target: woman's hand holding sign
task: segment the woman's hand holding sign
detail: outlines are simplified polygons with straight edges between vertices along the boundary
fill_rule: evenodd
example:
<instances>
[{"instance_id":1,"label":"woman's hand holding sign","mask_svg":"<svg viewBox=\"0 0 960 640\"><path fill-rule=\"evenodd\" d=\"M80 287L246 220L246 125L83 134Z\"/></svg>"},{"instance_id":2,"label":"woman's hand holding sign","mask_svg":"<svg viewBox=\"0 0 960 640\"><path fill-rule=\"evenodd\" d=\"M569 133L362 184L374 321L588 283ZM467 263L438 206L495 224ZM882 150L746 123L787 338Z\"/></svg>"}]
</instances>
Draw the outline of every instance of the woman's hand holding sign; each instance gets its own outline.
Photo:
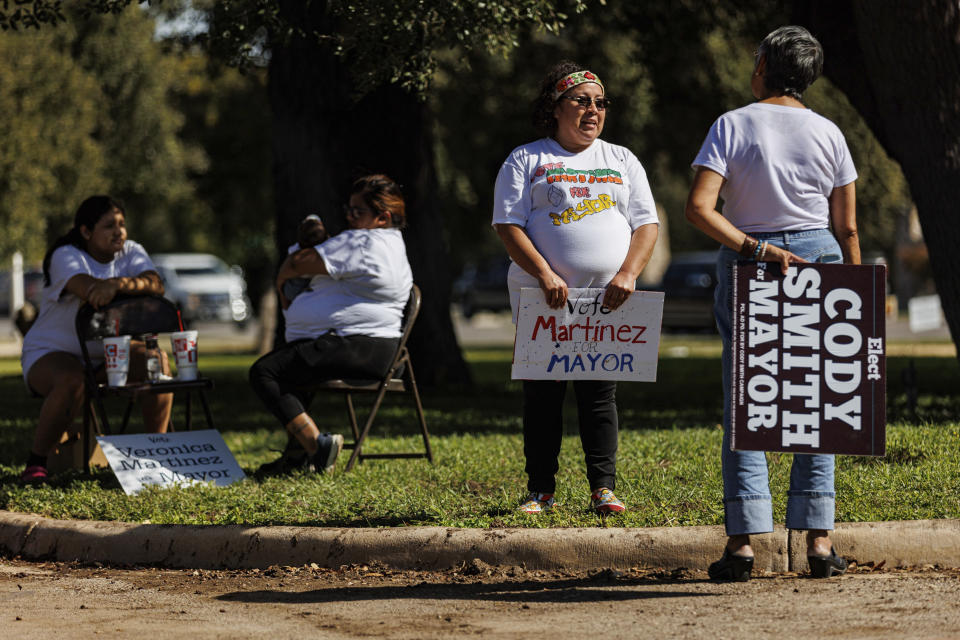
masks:
<instances>
[{"instance_id":1,"label":"woman's hand holding sign","mask_svg":"<svg viewBox=\"0 0 960 640\"><path fill-rule=\"evenodd\" d=\"M604 294L603 305L611 310L617 310L623 303L627 301L635 289L636 283L636 277L631 277L630 275L620 270L614 277L607 286Z\"/></svg>"},{"instance_id":2,"label":"woman's hand holding sign","mask_svg":"<svg viewBox=\"0 0 960 640\"><path fill-rule=\"evenodd\" d=\"M790 264L798 263L807 263L808 261L796 255L789 251L768 243L765 248L764 262L775 262L780 264L782 274L787 275Z\"/></svg>"},{"instance_id":3,"label":"woman's hand holding sign","mask_svg":"<svg viewBox=\"0 0 960 640\"><path fill-rule=\"evenodd\" d=\"M547 305L552 309L560 309L567 302L568 294L568 288L566 282L558 275L548 268L546 273L538 276L538 281L543 292Z\"/></svg>"}]
</instances>

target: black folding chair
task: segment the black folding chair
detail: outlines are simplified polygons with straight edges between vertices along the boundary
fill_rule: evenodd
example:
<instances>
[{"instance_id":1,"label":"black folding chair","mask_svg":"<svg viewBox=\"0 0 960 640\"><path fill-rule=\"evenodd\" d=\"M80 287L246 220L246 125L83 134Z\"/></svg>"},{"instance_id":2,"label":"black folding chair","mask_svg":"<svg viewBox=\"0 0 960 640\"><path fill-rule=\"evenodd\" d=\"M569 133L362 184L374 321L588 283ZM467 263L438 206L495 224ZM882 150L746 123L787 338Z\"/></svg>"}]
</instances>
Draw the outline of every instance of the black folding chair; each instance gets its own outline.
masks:
<instances>
[{"instance_id":1,"label":"black folding chair","mask_svg":"<svg viewBox=\"0 0 960 640\"><path fill-rule=\"evenodd\" d=\"M350 471L358 460L398 458L425 458L433 464L433 458L429 440L429 435L409 353L406 344L421 306L421 291L414 284L403 313L402 332L395 357L386 374L381 379L359 380L331 380L304 386L304 390L315 392L335 392L344 394L354 442L343 445L353 451L344 470ZM415 405L424 444L424 452L406 452L362 454L362 446L370 431L379 409L388 392L401 392L411 395ZM354 394L375 394L375 399L361 431L352 399Z\"/></svg>"},{"instance_id":2,"label":"black folding chair","mask_svg":"<svg viewBox=\"0 0 960 640\"><path fill-rule=\"evenodd\" d=\"M116 335L130 335L137 339L147 334L170 333L181 329L175 304L161 296L139 295L135 296L118 296L108 304L98 309L83 304L76 317L76 330L81 349L84 368L85 387L83 428L84 450L86 460L92 450L92 431L95 426L98 433L110 435L111 431L103 400L107 396L129 396L119 433L123 433L127 427L136 396L143 393L185 392L185 428L190 431L192 425L191 410L191 393L198 392L208 427L213 429L213 420L204 392L213 388L213 380L201 376L194 380L145 381L114 388L96 380L96 369L88 351L88 342Z\"/></svg>"}]
</instances>

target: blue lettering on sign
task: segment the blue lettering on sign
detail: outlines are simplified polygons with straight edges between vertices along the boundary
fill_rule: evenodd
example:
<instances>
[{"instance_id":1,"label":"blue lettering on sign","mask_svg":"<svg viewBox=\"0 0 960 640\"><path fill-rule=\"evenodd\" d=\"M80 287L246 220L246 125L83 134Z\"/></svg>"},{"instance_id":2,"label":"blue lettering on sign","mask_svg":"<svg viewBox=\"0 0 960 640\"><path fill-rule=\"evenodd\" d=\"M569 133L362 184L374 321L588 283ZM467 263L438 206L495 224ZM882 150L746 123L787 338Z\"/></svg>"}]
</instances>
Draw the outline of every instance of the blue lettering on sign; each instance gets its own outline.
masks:
<instances>
[{"instance_id":1,"label":"blue lettering on sign","mask_svg":"<svg viewBox=\"0 0 960 640\"><path fill-rule=\"evenodd\" d=\"M583 372L603 370L608 372L625 371L633 372L633 354L587 354L588 369L581 355L577 354L571 361L570 355L562 355L552 354L546 370L549 374L556 368L560 371L559 365L562 365L562 373L569 373L576 369Z\"/></svg>"}]
</instances>

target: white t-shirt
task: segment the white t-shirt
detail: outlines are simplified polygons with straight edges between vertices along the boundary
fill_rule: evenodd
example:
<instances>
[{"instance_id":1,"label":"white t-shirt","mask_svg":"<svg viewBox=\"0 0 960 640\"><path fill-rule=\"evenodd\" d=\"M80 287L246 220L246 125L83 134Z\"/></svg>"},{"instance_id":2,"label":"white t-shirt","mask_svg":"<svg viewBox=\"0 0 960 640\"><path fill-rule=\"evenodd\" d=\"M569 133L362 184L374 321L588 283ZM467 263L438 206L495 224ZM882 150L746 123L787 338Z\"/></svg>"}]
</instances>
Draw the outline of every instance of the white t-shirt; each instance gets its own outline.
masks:
<instances>
[{"instance_id":1,"label":"white t-shirt","mask_svg":"<svg viewBox=\"0 0 960 640\"><path fill-rule=\"evenodd\" d=\"M633 153L626 148L597 139L588 149L578 153L569 152L551 138L543 138L513 150L500 169L495 186L493 224L513 224L524 228L537 250L569 287L605 287L621 267L628 251L632 232L641 226L658 222L655 205L645 171ZM515 321L520 287L539 287L535 278L511 263L508 280Z\"/></svg>"},{"instance_id":2,"label":"white t-shirt","mask_svg":"<svg viewBox=\"0 0 960 640\"><path fill-rule=\"evenodd\" d=\"M808 109L762 103L754 103L722 115L712 126L692 166L709 168L727 179L719 194L724 200L723 214L734 226L746 232L796 231L829 228L829 196L834 188L846 185L856 180L857 174L843 135L834 123Z\"/></svg>"},{"instance_id":3,"label":"white t-shirt","mask_svg":"<svg viewBox=\"0 0 960 640\"><path fill-rule=\"evenodd\" d=\"M100 263L86 252L72 245L66 245L58 248L53 252L50 265L50 285L42 288L39 314L36 321L24 337L21 360L23 373L25 380L32 365L45 354L57 351L70 353L79 357L82 355L75 328L76 315L83 302L80 298L65 290L66 283L75 275L84 274L103 280L116 277L135 277L147 271L156 271L155 267L144 248L136 241L128 240L110 263ZM98 342L90 342L87 349L92 359L98 360L104 357Z\"/></svg>"},{"instance_id":4,"label":"white t-shirt","mask_svg":"<svg viewBox=\"0 0 960 640\"><path fill-rule=\"evenodd\" d=\"M285 312L287 341L318 337L331 330L340 335L365 335L373 337L399 338L403 310L409 296L413 281L402 236L398 229L349 229L314 247L323 260L329 275L313 276L309 288L298 295Z\"/></svg>"}]
</instances>

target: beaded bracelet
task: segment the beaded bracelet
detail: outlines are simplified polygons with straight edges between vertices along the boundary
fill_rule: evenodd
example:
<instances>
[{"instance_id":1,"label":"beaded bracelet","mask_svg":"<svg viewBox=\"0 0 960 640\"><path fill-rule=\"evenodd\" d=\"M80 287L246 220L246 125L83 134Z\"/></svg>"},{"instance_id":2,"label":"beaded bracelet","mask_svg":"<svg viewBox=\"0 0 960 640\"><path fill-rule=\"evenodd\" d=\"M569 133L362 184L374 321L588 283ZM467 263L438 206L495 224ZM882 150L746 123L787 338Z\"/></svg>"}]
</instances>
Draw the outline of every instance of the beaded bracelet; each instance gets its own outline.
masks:
<instances>
[{"instance_id":1,"label":"beaded bracelet","mask_svg":"<svg viewBox=\"0 0 960 640\"><path fill-rule=\"evenodd\" d=\"M768 246L768 242L764 241L763 243L763 247L759 255L758 261L763 261L764 258L767 251Z\"/></svg>"},{"instance_id":2,"label":"beaded bracelet","mask_svg":"<svg viewBox=\"0 0 960 640\"><path fill-rule=\"evenodd\" d=\"M758 241L758 242L750 258L757 261L761 252L761 251L765 245L765 241Z\"/></svg>"}]
</instances>

